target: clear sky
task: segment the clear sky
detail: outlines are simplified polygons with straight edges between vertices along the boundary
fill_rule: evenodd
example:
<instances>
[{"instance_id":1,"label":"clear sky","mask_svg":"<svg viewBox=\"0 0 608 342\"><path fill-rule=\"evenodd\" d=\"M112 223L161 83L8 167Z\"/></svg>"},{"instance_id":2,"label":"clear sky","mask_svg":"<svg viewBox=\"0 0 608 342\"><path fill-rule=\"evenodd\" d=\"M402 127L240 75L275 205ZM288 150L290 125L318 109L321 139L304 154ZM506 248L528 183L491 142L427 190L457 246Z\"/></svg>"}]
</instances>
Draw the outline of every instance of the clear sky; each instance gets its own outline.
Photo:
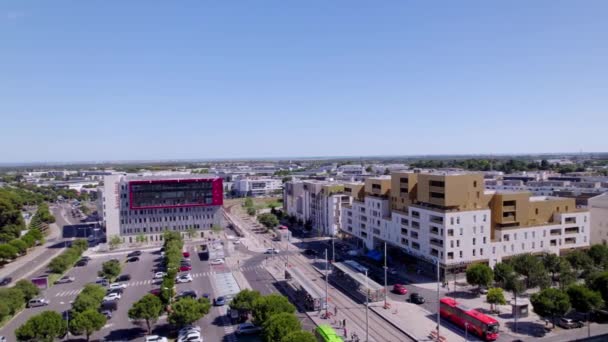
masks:
<instances>
[{"instance_id":1,"label":"clear sky","mask_svg":"<svg viewBox=\"0 0 608 342\"><path fill-rule=\"evenodd\" d=\"M608 1L199 1L6 1L0 2L0 162L167 159L309 156L568 152L608 150Z\"/></svg>"}]
</instances>

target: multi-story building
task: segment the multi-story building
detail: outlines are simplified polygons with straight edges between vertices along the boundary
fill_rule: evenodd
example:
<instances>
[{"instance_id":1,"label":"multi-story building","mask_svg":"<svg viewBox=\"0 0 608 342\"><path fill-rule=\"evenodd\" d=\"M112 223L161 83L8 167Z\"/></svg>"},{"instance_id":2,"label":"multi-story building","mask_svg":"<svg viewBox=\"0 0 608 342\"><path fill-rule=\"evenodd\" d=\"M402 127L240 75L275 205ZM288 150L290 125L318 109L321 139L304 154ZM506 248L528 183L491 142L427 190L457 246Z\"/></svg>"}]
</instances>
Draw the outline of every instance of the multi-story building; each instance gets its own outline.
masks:
<instances>
[{"instance_id":1,"label":"multi-story building","mask_svg":"<svg viewBox=\"0 0 608 342\"><path fill-rule=\"evenodd\" d=\"M312 180L306 180L302 181L289 181L285 183L283 205L286 213L295 217L303 222L309 222L318 235L336 235L341 224L341 210L344 205L350 205L351 201L350 197L344 193L344 184L339 182Z\"/></svg>"},{"instance_id":2,"label":"multi-story building","mask_svg":"<svg viewBox=\"0 0 608 342\"><path fill-rule=\"evenodd\" d=\"M270 195L277 192L280 192L282 188L282 183L281 179L267 178L243 178L234 181L233 188L238 196L257 196Z\"/></svg>"},{"instance_id":3,"label":"multi-story building","mask_svg":"<svg viewBox=\"0 0 608 342\"><path fill-rule=\"evenodd\" d=\"M219 225L222 221L223 187L221 178L210 176L198 175L139 176L134 175L117 174L104 177L104 183L98 201L99 210L108 238L119 235L126 242L130 243L135 241L136 236L142 234L152 241L162 240L163 231L176 231L185 233L191 229L195 229L202 235L214 225Z\"/></svg>"},{"instance_id":4,"label":"multi-story building","mask_svg":"<svg viewBox=\"0 0 608 342\"><path fill-rule=\"evenodd\" d=\"M588 200L588 207L590 212L591 228L591 244L608 244L608 192L597 196L593 197Z\"/></svg>"},{"instance_id":5,"label":"multi-story building","mask_svg":"<svg viewBox=\"0 0 608 342\"><path fill-rule=\"evenodd\" d=\"M504 259L518 254L550 252L559 254L561 251L588 246L590 230L589 212L577 209L573 199L539 196L533 196L528 192L500 192L484 190L484 177L479 173L450 172L446 173L436 172L426 173L394 172L389 176L367 178L364 184L345 185L345 192L354 198L352 205L343 207L341 231L357 239L369 249L379 249L384 242L417 258L423 268L432 268L439 262L442 272L461 273L469 263L484 262L492 266Z\"/></svg>"}]
</instances>

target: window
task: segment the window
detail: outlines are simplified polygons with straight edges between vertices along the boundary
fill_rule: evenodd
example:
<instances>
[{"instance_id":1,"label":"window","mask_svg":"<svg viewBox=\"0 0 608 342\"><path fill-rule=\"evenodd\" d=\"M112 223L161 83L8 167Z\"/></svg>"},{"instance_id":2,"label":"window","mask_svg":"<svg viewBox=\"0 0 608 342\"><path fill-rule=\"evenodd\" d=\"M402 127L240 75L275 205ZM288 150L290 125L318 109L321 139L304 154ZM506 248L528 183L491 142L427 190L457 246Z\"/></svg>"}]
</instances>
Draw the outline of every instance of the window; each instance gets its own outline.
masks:
<instances>
[{"instance_id":1,"label":"window","mask_svg":"<svg viewBox=\"0 0 608 342\"><path fill-rule=\"evenodd\" d=\"M476 234L476 228L474 225L473 230L473 234Z\"/></svg>"},{"instance_id":2,"label":"window","mask_svg":"<svg viewBox=\"0 0 608 342\"><path fill-rule=\"evenodd\" d=\"M480 255L483 256L483 248L480 248Z\"/></svg>"},{"instance_id":3,"label":"window","mask_svg":"<svg viewBox=\"0 0 608 342\"><path fill-rule=\"evenodd\" d=\"M495 254L496 252L496 248L494 247L492 247L492 254Z\"/></svg>"},{"instance_id":4,"label":"window","mask_svg":"<svg viewBox=\"0 0 608 342\"><path fill-rule=\"evenodd\" d=\"M460 217L457 217L456 222L458 224L460 224Z\"/></svg>"},{"instance_id":5,"label":"window","mask_svg":"<svg viewBox=\"0 0 608 342\"><path fill-rule=\"evenodd\" d=\"M474 248L472 251L472 255L475 256L476 256L476 251Z\"/></svg>"},{"instance_id":6,"label":"window","mask_svg":"<svg viewBox=\"0 0 608 342\"><path fill-rule=\"evenodd\" d=\"M448 229L447 231L447 235L450 236L454 236L454 232L453 229Z\"/></svg>"},{"instance_id":7,"label":"window","mask_svg":"<svg viewBox=\"0 0 608 342\"><path fill-rule=\"evenodd\" d=\"M473 238L472 240L472 244L475 245L476 245L476 238Z\"/></svg>"},{"instance_id":8,"label":"window","mask_svg":"<svg viewBox=\"0 0 608 342\"><path fill-rule=\"evenodd\" d=\"M514 244L511 244L511 251L514 252Z\"/></svg>"},{"instance_id":9,"label":"window","mask_svg":"<svg viewBox=\"0 0 608 342\"><path fill-rule=\"evenodd\" d=\"M462 237L463 233L463 228L460 228L460 234Z\"/></svg>"},{"instance_id":10,"label":"window","mask_svg":"<svg viewBox=\"0 0 608 342\"><path fill-rule=\"evenodd\" d=\"M452 241L454 240L450 241L450 248L453 248L454 246L454 241Z\"/></svg>"},{"instance_id":11,"label":"window","mask_svg":"<svg viewBox=\"0 0 608 342\"><path fill-rule=\"evenodd\" d=\"M527 239L528 238L528 234L526 231L524 234L524 239Z\"/></svg>"},{"instance_id":12,"label":"window","mask_svg":"<svg viewBox=\"0 0 608 342\"><path fill-rule=\"evenodd\" d=\"M445 197L446 196L442 193L434 192L430 192L430 196L431 198L440 199L444 199Z\"/></svg>"},{"instance_id":13,"label":"window","mask_svg":"<svg viewBox=\"0 0 608 342\"><path fill-rule=\"evenodd\" d=\"M419 250L420 250L420 246L419 243L415 242L412 242L411 247L412 245L412 248Z\"/></svg>"},{"instance_id":14,"label":"window","mask_svg":"<svg viewBox=\"0 0 608 342\"><path fill-rule=\"evenodd\" d=\"M454 256L453 252L448 252L447 254L447 258L448 260L452 260L454 257Z\"/></svg>"},{"instance_id":15,"label":"window","mask_svg":"<svg viewBox=\"0 0 608 342\"><path fill-rule=\"evenodd\" d=\"M409 220L402 218L401 220L401 224L406 226L409 225Z\"/></svg>"},{"instance_id":16,"label":"window","mask_svg":"<svg viewBox=\"0 0 608 342\"><path fill-rule=\"evenodd\" d=\"M484 235L483 240L483 244L486 244L486 238Z\"/></svg>"},{"instance_id":17,"label":"window","mask_svg":"<svg viewBox=\"0 0 608 342\"><path fill-rule=\"evenodd\" d=\"M483 216L483 222L486 222L487 220L487 216L485 213Z\"/></svg>"},{"instance_id":18,"label":"window","mask_svg":"<svg viewBox=\"0 0 608 342\"><path fill-rule=\"evenodd\" d=\"M476 223L476 215L473 215L473 222Z\"/></svg>"},{"instance_id":19,"label":"window","mask_svg":"<svg viewBox=\"0 0 608 342\"><path fill-rule=\"evenodd\" d=\"M484 225L480 226L480 231L483 235L484 231L484 226L482 226Z\"/></svg>"},{"instance_id":20,"label":"window","mask_svg":"<svg viewBox=\"0 0 608 342\"><path fill-rule=\"evenodd\" d=\"M524 250L525 248L525 243L522 243L521 245L521 249Z\"/></svg>"},{"instance_id":21,"label":"window","mask_svg":"<svg viewBox=\"0 0 608 342\"><path fill-rule=\"evenodd\" d=\"M536 248L535 247L535 243L536 242L532 241L532 249Z\"/></svg>"},{"instance_id":22,"label":"window","mask_svg":"<svg viewBox=\"0 0 608 342\"><path fill-rule=\"evenodd\" d=\"M540 246L542 249L544 245L543 241L540 241Z\"/></svg>"},{"instance_id":23,"label":"window","mask_svg":"<svg viewBox=\"0 0 608 342\"><path fill-rule=\"evenodd\" d=\"M460 245L459 240L456 240L456 246L459 247L460 247Z\"/></svg>"},{"instance_id":24,"label":"window","mask_svg":"<svg viewBox=\"0 0 608 342\"><path fill-rule=\"evenodd\" d=\"M474 187L477 187L477 181L474 181L473 184Z\"/></svg>"},{"instance_id":25,"label":"window","mask_svg":"<svg viewBox=\"0 0 608 342\"><path fill-rule=\"evenodd\" d=\"M461 251L459 251L459 257L462 258L463 258L463 252Z\"/></svg>"},{"instance_id":26,"label":"window","mask_svg":"<svg viewBox=\"0 0 608 342\"><path fill-rule=\"evenodd\" d=\"M445 185L446 184L442 181L430 181L429 184L430 186L435 187L444 187Z\"/></svg>"},{"instance_id":27,"label":"window","mask_svg":"<svg viewBox=\"0 0 608 342\"><path fill-rule=\"evenodd\" d=\"M450 224L453 225L454 223L454 219L452 216L450 219Z\"/></svg>"},{"instance_id":28,"label":"window","mask_svg":"<svg viewBox=\"0 0 608 342\"><path fill-rule=\"evenodd\" d=\"M517 240L517 233L514 233L514 240Z\"/></svg>"},{"instance_id":29,"label":"window","mask_svg":"<svg viewBox=\"0 0 608 342\"><path fill-rule=\"evenodd\" d=\"M506 241L510 241L510 237L509 234L504 234L503 236L503 240Z\"/></svg>"}]
</instances>

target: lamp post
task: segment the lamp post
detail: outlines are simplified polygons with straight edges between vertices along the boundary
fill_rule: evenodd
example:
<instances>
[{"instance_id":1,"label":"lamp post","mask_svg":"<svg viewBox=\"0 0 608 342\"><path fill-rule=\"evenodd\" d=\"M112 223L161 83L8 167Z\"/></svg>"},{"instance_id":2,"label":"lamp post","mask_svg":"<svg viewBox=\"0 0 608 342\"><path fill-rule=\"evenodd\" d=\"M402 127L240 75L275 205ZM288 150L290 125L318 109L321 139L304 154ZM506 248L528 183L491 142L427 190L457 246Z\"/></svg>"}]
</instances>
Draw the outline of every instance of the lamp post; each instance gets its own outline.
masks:
<instances>
[{"instance_id":1,"label":"lamp post","mask_svg":"<svg viewBox=\"0 0 608 342\"><path fill-rule=\"evenodd\" d=\"M327 318L328 312L328 266L328 255L327 257L328 251L329 250L325 249L325 311L325 315Z\"/></svg>"},{"instance_id":2,"label":"lamp post","mask_svg":"<svg viewBox=\"0 0 608 342\"><path fill-rule=\"evenodd\" d=\"M468 322L465 322L465 342L469 341L468 340Z\"/></svg>"},{"instance_id":3,"label":"lamp post","mask_svg":"<svg viewBox=\"0 0 608 342\"><path fill-rule=\"evenodd\" d=\"M437 271L436 275L437 279L437 338L439 342L440 336L440 265L439 260L436 260L436 265Z\"/></svg>"},{"instance_id":4,"label":"lamp post","mask_svg":"<svg viewBox=\"0 0 608 342\"><path fill-rule=\"evenodd\" d=\"M368 277L368 271L366 268L365 273L365 284L366 298L365 302L366 310L365 312L366 316L366 337L365 342L369 342L369 319L368 315L369 301L369 296Z\"/></svg>"},{"instance_id":5,"label":"lamp post","mask_svg":"<svg viewBox=\"0 0 608 342\"><path fill-rule=\"evenodd\" d=\"M387 284L387 268L388 270L387 263L387 246L385 241L384 243L384 276L385 280L384 285L384 307L387 308L387 291L388 293Z\"/></svg>"}]
</instances>

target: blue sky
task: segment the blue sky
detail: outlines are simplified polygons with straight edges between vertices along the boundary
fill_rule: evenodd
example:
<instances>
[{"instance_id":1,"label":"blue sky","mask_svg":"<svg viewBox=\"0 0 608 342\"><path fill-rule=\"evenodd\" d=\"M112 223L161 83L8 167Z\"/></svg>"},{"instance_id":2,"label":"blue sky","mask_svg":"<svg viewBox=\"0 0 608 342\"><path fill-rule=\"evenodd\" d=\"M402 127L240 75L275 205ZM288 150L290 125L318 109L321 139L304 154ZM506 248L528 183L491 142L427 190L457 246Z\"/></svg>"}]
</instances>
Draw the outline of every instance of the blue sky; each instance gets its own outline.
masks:
<instances>
[{"instance_id":1,"label":"blue sky","mask_svg":"<svg viewBox=\"0 0 608 342\"><path fill-rule=\"evenodd\" d=\"M217 158L346 155L390 155L607 151L608 89L608 2L602 1L276 1L21 1L0 1L0 162Z\"/></svg>"}]
</instances>

